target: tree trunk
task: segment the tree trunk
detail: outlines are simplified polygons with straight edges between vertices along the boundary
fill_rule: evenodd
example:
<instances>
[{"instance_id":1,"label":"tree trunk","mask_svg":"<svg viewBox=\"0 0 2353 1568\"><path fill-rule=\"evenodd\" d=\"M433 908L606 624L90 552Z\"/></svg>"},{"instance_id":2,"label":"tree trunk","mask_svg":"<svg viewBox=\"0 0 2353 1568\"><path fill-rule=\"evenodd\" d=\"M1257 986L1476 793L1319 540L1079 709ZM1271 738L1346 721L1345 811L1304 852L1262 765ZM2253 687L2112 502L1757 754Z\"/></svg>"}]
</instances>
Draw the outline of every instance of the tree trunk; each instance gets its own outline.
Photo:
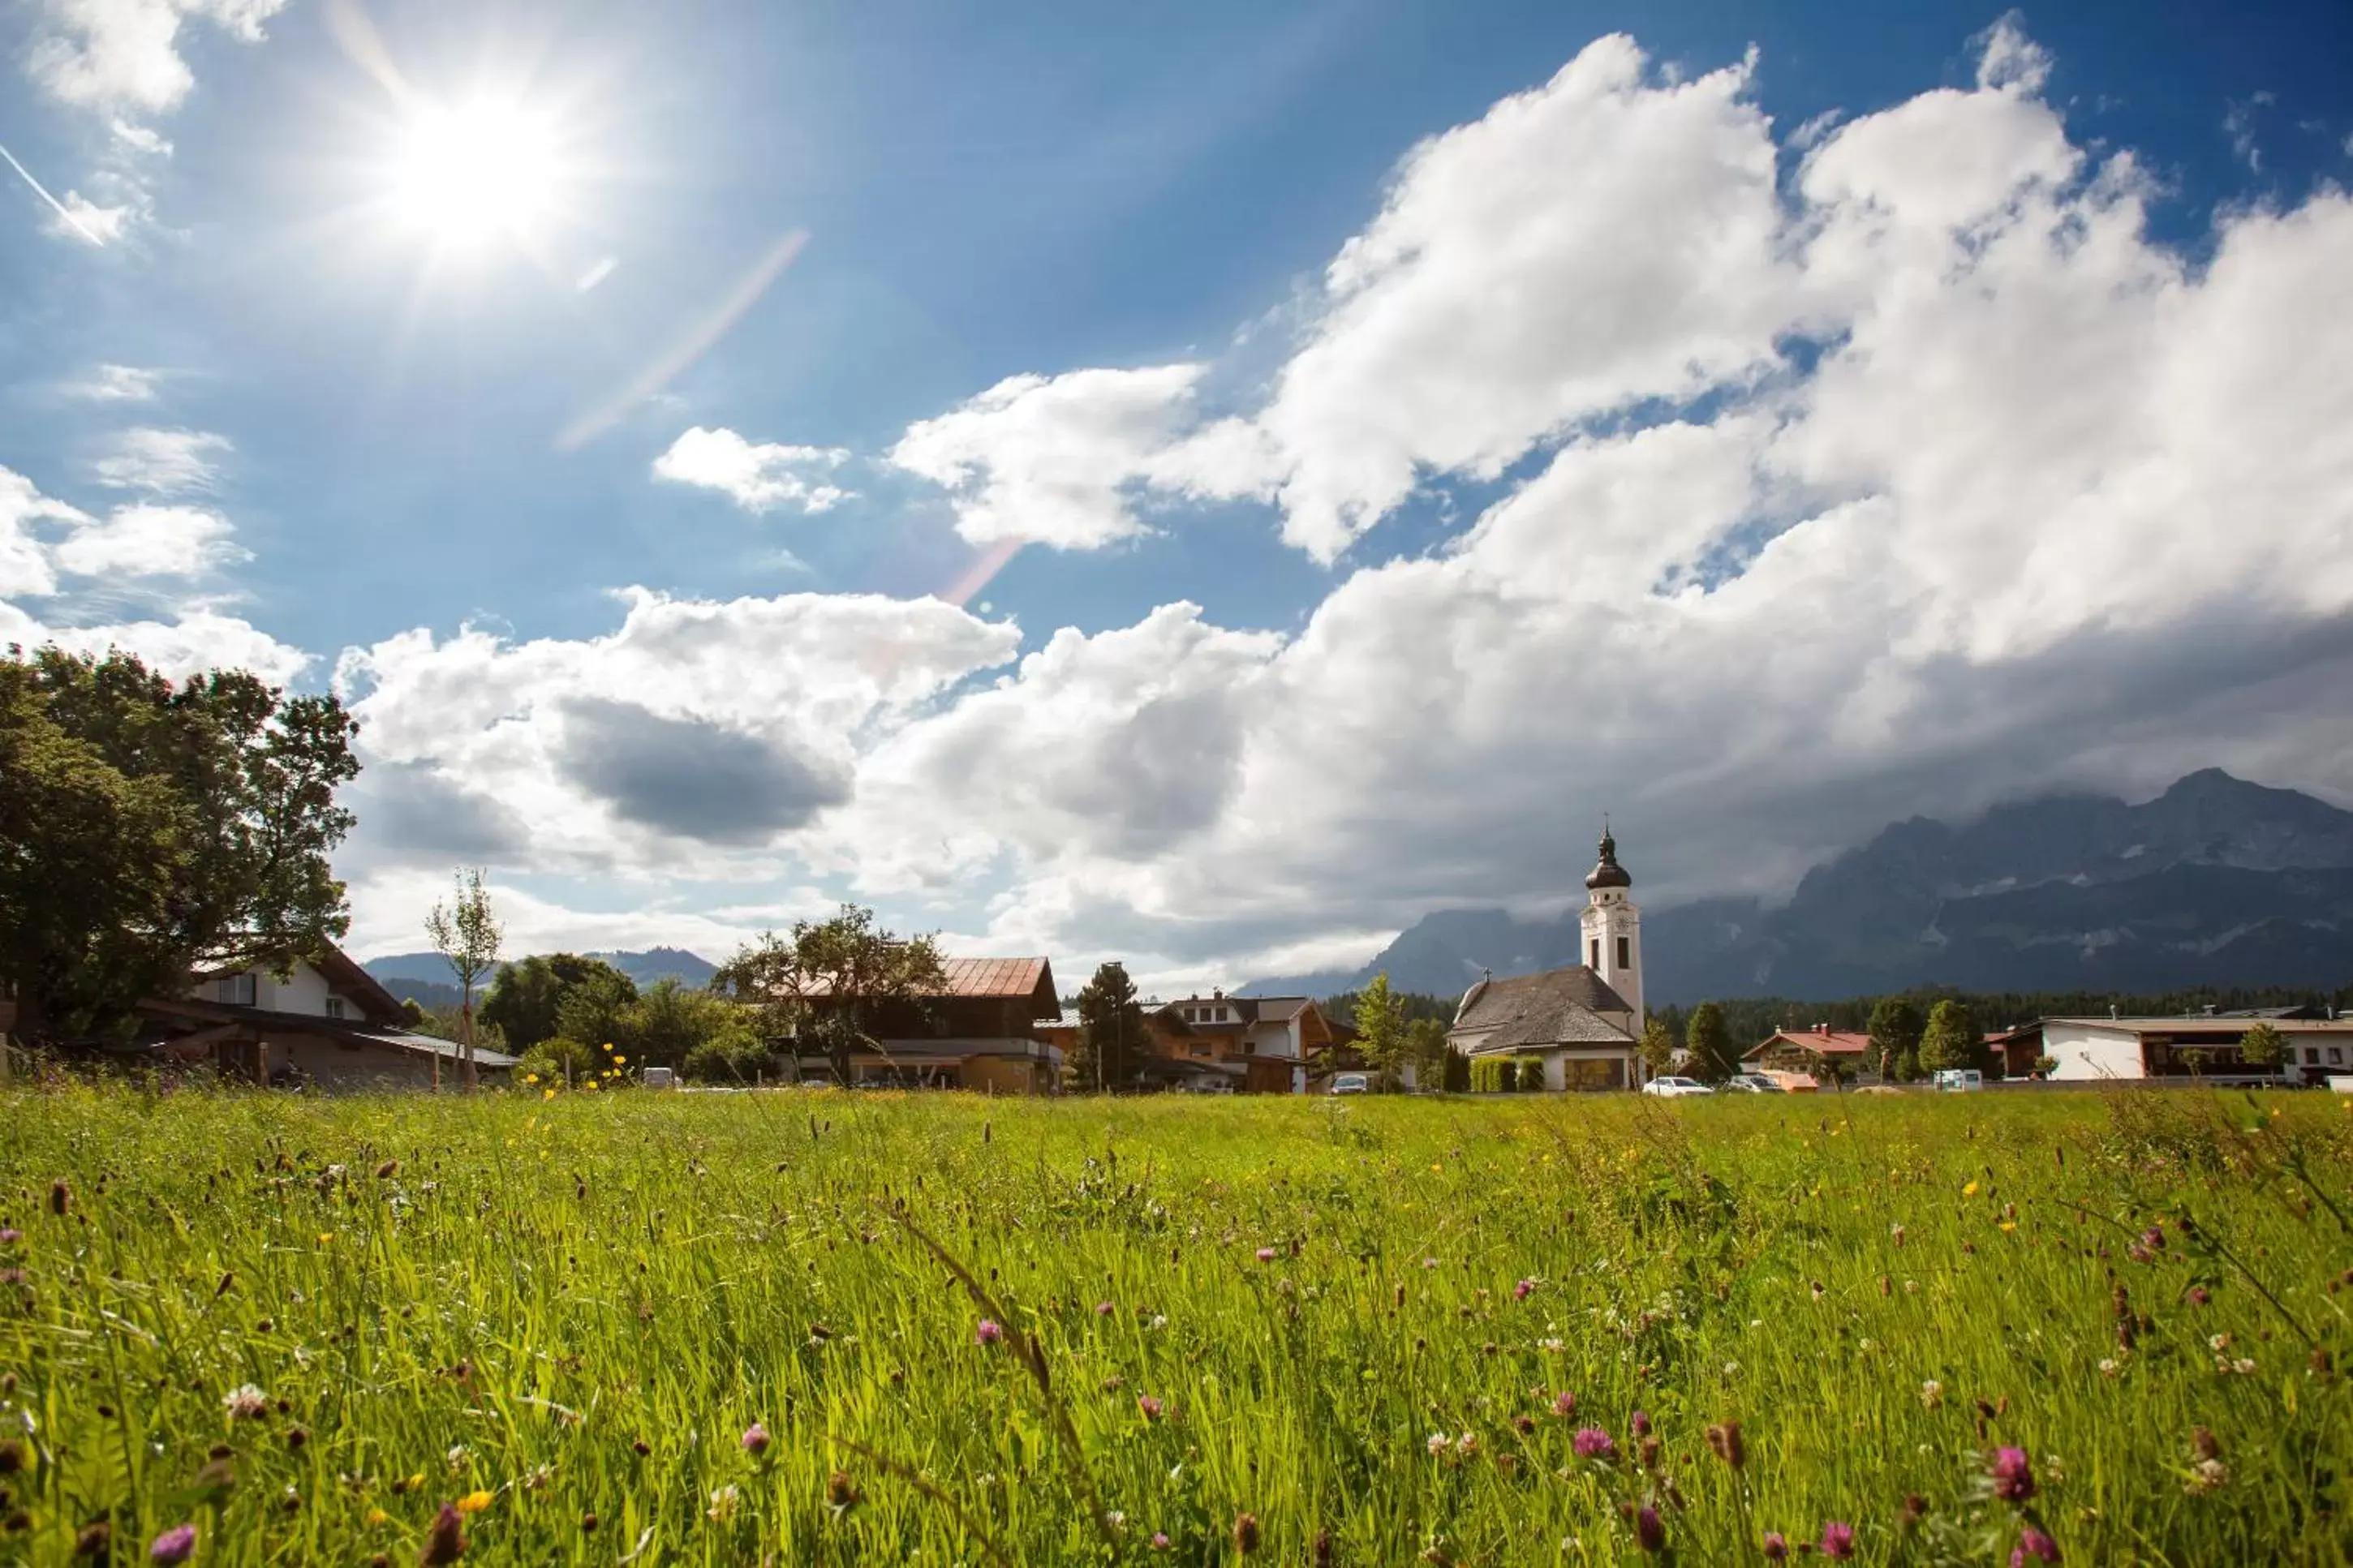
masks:
<instances>
[{"instance_id":1,"label":"tree trunk","mask_svg":"<svg viewBox=\"0 0 2353 1568\"><path fill-rule=\"evenodd\" d=\"M473 1017L470 999L471 983L470 979L465 987L461 1005L461 1044L463 1058L465 1089L470 1095L478 1088L478 1073L475 1059Z\"/></svg>"}]
</instances>

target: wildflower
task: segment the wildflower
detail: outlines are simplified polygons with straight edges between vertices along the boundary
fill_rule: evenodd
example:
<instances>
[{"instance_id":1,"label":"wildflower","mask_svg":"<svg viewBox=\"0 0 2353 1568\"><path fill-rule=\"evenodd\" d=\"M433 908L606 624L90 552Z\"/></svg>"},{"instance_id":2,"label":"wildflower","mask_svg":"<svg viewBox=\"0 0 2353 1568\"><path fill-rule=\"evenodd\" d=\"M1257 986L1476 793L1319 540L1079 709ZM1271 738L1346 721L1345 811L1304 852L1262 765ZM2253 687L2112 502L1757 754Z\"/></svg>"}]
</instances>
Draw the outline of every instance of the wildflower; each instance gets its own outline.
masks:
<instances>
[{"instance_id":1,"label":"wildflower","mask_svg":"<svg viewBox=\"0 0 2353 1568\"><path fill-rule=\"evenodd\" d=\"M2165 1233L2161 1224L2154 1225L2142 1235L2141 1241L2142 1245L2153 1251L2162 1251L2167 1245Z\"/></svg>"},{"instance_id":2,"label":"wildflower","mask_svg":"<svg viewBox=\"0 0 2353 1568\"><path fill-rule=\"evenodd\" d=\"M1990 1472L1996 1495L2006 1501L2024 1502L2037 1495L2030 1458L2022 1447L2004 1447L1996 1451Z\"/></svg>"},{"instance_id":3,"label":"wildflower","mask_svg":"<svg viewBox=\"0 0 2353 1568\"><path fill-rule=\"evenodd\" d=\"M83 1528L76 1536L75 1556L103 1558L109 1556L111 1543L111 1526L107 1521L94 1521Z\"/></svg>"},{"instance_id":4,"label":"wildflower","mask_svg":"<svg viewBox=\"0 0 2353 1568\"><path fill-rule=\"evenodd\" d=\"M705 1517L716 1522L725 1523L733 1520L741 1508L741 1493L736 1486L728 1483L711 1492Z\"/></svg>"},{"instance_id":5,"label":"wildflower","mask_svg":"<svg viewBox=\"0 0 2353 1568\"><path fill-rule=\"evenodd\" d=\"M2193 1427L2190 1439L2193 1455L2200 1459L2214 1459L2220 1458L2221 1451L2220 1441L2210 1428L2200 1426Z\"/></svg>"},{"instance_id":6,"label":"wildflower","mask_svg":"<svg viewBox=\"0 0 2353 1568\"><path fill-rule=\"evenodd\" d=\"M1899 1248L1904 1246L1906 1233L1904 1226L1899 1221L1891 1226L1891 1237L1893 1244Z\"/></svg>"},{"instance_id":7,"label":"wildflower","mask_svg":"<svg viewBox=\"0 0 2353 1568\"><path fill-rule=\"evenodd\" d=\"M438 1568L458 1562L464 1554L467 1545L462 1527L462 1516L454 1505L444 1503L428 1531L424 1548L419 1556L420 1568Z\"/></svg>"},{"instance_id":8,"label":"wildflower","mask_svg":"<svg viewBox=\"0 0 2353 1568\"><path fill-rule=\"evenodd\" d=\"M1232 1529L1232 1538L1238 1554L1246 1555L1255 1551L1260 1542L1260 1527L1255 1516L1248 1511L1237 1514Z\"/></svg>"},{"instance_id":9,"label":"wildflower","mask_svg":"<svg viewBox=\"0 0 2353 1568\"><path fill-rule=\"evenodd\" d=\"M743 1449L755 1459L763 1456L770 1444L770 1435L762 1424L755 1420L741 1434L740 1444Z\"/></svg>"},{"instance_id":10,"label":"wildflower","mask_svg":"<svg viewBox=\"0 0 2353 1568\"><path fill-rule=\"evenodd\" d=\"M552 1100L556 1098L557 1092L556 1089L551 1086L543 1090L543 1100Z\"/></svg>"},{"instance_id":11,"label":"wildflower","mask_svg":"<svg viewBox=\"0 0 2353 1568\"><path fill-rule=\"evenodd\" d=\"M1636 1410L1631 1416L1630 1429L1634 1437L1641 1438L1650 1436L1652 1429L1651 1419L1645 1411Z\"/></svg>"},{"instance_id":12,"label":"wildflower","mask_svg":"<svg viewBox=\"0 0 2353 1568\"><path fill-rule=\"evenodd\" d=\"M269 1406L267 1395L254 1384L247 1384L233 1390L224 1397L224 1407L233 1419L259 1419L267 1414Z\"/></svg>"},{"instance_id":13,"label":"wildflower","mask_svg":"<svg viewBox=\"0 0 2353 1568\"><path fill-rule=\"evenodd\" d=\"M1155 1552L1167 1552L1171 1545L1170 1538L1164 1532L1155 1531L1151 1538L1150 1544L1152 1550Z\"/></svg>"},{"instance_id":14,"label":"wildflower","mask_svg":"<svg viewBox=\"0 0 2353 1568\"><path fill-rule=\"evenodd\" d=\"M489 1490L479 1489L456 1500L454 1505L462 1514L470 1515L480 1512L489 1507L494 1500L494 1494Z\"/></svg>"},{"instance_id":15,"label":"wildflower","mask_svg":"<svg viewBox=\"0 0 2353 1568\"><path fill-rule=\"evenodd\" d=\"M1962 1196L1967 1197L1974 1197L1980 1191L1980 1184L1976 1180L1972 1179L1962 1188Z\"/></svg>"},{"instance_id":16,"label":"wildflower","mask_svg":"<svg viewBox=\"0 0 2353 1568\"><path fill-rule=\"evenodd\" d=\"M1823 1556L1834 1559L1845 1559L1853 1556L1853 1530L1850 1524L1841 1521L1825 1521L1819 1550Z\"/></svg>"},{"instance_id":17,"label":"wildflower","mask_svg":"<svg viewBox=\"0 0 2353 1568\"><path fill-rule=\"evenodd\" d=\"M2015 1222L2004 1221L2000 1224L1998 1228L2005 1234L2014 1233L2018 1227Z\"/></svg>"},{"instance_id":18,"label":"wildflower","mask_svg":"<svg viewBox=\"0 0 2353 1568\"><path fill-rule=\"evenodd\" d=\"M1944 1394L1944 1387L1938 1380L1930 1379L1923 1381L1918 1396L1925 1408L1933 1410L1940 1406Z\"/></svg>"},{"instance_id":19,"label":"wildflower","mask_svg":"<svg viewBox=\"0 0 2353 1568\"><path fill-rule=\"evenodd\" d=\"M1533 1291L1535 1283L1530 1279L1521 1279L1515 1283L1513 1292L1515 1300L1525 1300Z\"/></svg>"},{"instance_id":20,"label":"wildflower","mask_svg":"<svg viewBox=\"0 0 2353 1568\"><path fill-rule=\"evenodd\" d=\"M1138 1410L1146 1421L1158 1420L1163 1415L1164 1406L1161 1400L1149 1394L1138 1395L1137 1402Z\"/></svg>"},{"instance_id":21,"label":"wildflower","mask_svg":"<svg viewBox=\"0 0 2353 1568\"><path fill-rule=\"evenodd\" d=\"M71 1203L71 1192L69 1184L64 1179L60 1178L53 1182L49 1197L49 1208L54 1216L63 1218L69 1214ZM190 1526L192 1538L194 1529Z\"/></svg>"},{"instance_id":22,"label":"wildflower","mask_svg":"<svg viewBox=\"0 0 2353 1568\"><path fill-rule=\"evenodd\" d=\"M1459 1455L1467 1458L1477 1452L1478 1440L1474 1434L1465 1431L1456 1439L1455 1447Z\"/></svg>"},{"instance_id":23,"label":"wildflower","mask_svg":"<svg viewBox=\"0 0 2353 1568\"><path fill-rule=\"evenodd\" d=\"M1762 1539L1762 1554L1768 1562L1778 1563L1785 1561L1789 1552L1786 1539L1780 1532L1767 1531Z\"/></svg>"},{"instance_id":24,"label":"wildflower","mask_svg":"<svg viewBox=\"0 0 2353 1568\"><path fill-rule=\"evenodd\" d=\"M1004 1331L1001 1325L992 1320L984 1318L978 1321L976 1331L976 1342L984 1347L996 1344L1003 1338Z\"/></svg>"},{"instance_id":25,"label":"wildflower","mask_svg":"<svg viewBox=\"0 0 2353 1568\"><path fill-rule=\"evenodd\" d=\"M613 1058L617 1066L625 1066L629 1058L625 1055L617 1055Z\"/></svg>"},{"instance_id":26,"label":"wildflower","mask_svg":"<svg viewBox=\"0 0 2353 1568\"><path fill-rule=\"evenodd\" d=\"M1662 1521L1657 1509L1653 1506L1646 1504L1639 1510L1635 1517L1635 1531L1637 1543L1644 1552L1655 1554L1662 1551L1665 1544L1665 1534Z\"/></svg>"},{"instance_id":27,"label":"wildflower","mask_svg":"<svg viewBox=\"0 0 2353 1568\"><path fill-rule=\"evenodd\" d=\"M14 1227L0 1227L0 1245L13 1245L21 1240L21 1231Z\"/></svg>"},{"instance_id":28,"label":"wildflower","mask_svg":"<svg viewBox=\"0 0 2353 1568\"><path fill-rule=\"evenodd\" d=\"M1927 1511L1926 1500L1918 1494L1906 1494L1899 1511L1897 1521L1899 1529L1907 1533L1916 1528Z\"/></svg>"},{"instance_id":29,"label":"wildflower","mask_svg":"<svg viewBox=\"0 0 2353 1568\"><path fill-rule=\"evenodd\" d=\"M158 1535L151 1544L148 1554L154 1563L176 1564L186 1562L194 1553L198 1532L193 1523L184 1523Z\"/></svg>"},{"instance_id":30,"label":"wildflower","mask_svg":"<svg viewBox=\"0 0 2353 1568\"><path fill-rule=\"evenodd\" d=\"M2227 1349L2231 1343L2231 1337L2226 1333L2219 1333L2210 1336L2208 1342L2211 1350L2218 1354Z\"/></svg>"},{"instance_id":31,"label":"wildflower","mask_svg":"<svg viewBox=\"0 0 2353 1568\"><path fill-rule=\"evenodd\" d=\"M26 1449L22 1444L13 1439L0 1441L0 1476L17 1474L26 1468Z\"/></svg>"},{"instance_id":32,"label":"wildflower","mask_svg":"<svg viewBox=\"0 0 2353 1568\"><path fill-rule=\"evenodd\" d=\"M2231 1479L2231 1473L2226 1464L2217 1457L2197 1460L2184 1482L2184 1490L2191 1496L2202 1496L2226 1486Z\"/></svg>"},{"instance_id":33,"label":"wildflower","mask_svg":"<svg viewBox=\"0 0 2353 1568\"><path fill-rule=\"evenodd\" d=\"M1276 1249L1271 1247L1262 1247L1256 1249L1255 1258L1261 1264L1271 1263L1277 1256Z\"/></svg>"},{"instance_id":34,"label":"wildflower","mask_svg":"<svg viewBox=\"0 0 2353 1568\"><path fill-rule=\"evenodd\" d=\"M1103 1317L1110 1317L1114 1310L1113 1303L1106 1301L1098 1303L1094 1309L1096 1315Z\"/></svg>"},{"instance_id":35,"label":"wildflower","mask_svg":"<svg viewBox=\"0 0 2353 1568\"><path fill-rule=\"evenodd\" d=\"M1741 1469L1745 1464L1745 1446L1740 1422L1729 1420L1709 1426L1706 1430L1706 1441L1711 1450L1735 1471Z\"/></svg>"},{"instance_id":36,"label":"wildflower","mask_svg":"<svg viewBox=\"0 0 2353 1568\"><path fill-rule=\"evenodd\" d=\"M1434 1457L1444 1455L1450 1446L1450 1440L1443 1432L1431 1433L1426 1440L1426 1448L1429 1454Z\"/></svg>"},{"instance_id":37,"label":"wildflower","mask_svg":"<svg viewBox=\"0 0 2353 1568\"><path fill-rule=\"evenodd\" d=\"M381 1508L371 1508L364 1517L364 1523L370 1528L379 1527L389 1521L389 1514Z\"/></svg>"},{"instance_id":38,"label":"wildflower","mask_svg":"<svg viewBox=\"0 0 2353 1568\"><path fill-rule=\"evenodd\" d=\"M1426 1269L1433 1269L1439 1267L1439 1259L1433 1257L1424 1258L1422 1266Z\"/></svg>"},{"instance_id":39,"label":"wildflower","mask_svg":"<svg viewBox=\"0 0 2353 1568\"><path fill-rule=\"evenodd\" d=\"M2258 1370L2256 1362L2247 1358L2240 1358L2232 1363L2231 1370L2240 1375L2253 1375Z\"/></svg>"},{"instance_id":40,"label":"wildflower","mask_svg":"<svg viewBox=\"0 0 2353 1568\"><path fill-rule=\"evenodd\" d=\"M2097 1363L2098 1370L2104 1377L2116 1378L2121 1371L2121 1363L2114 1358L2104 1358Z\"/></svg>"},{"instance_id":41,"label":"wildflower","mask_svg":"<svg viewBox=\"0 0 2353 1568\"><path fill-rule=\"evenodd\" d=\"M846 1472L837 1469L829 1475L828 1484L828 1504L839 1512L843 1512L855 1506L861 1499L859 1489ZM732 1492L733 1488L724 1489Z\"/></svg>"},{"instance_id":42,"label":"wildflower","mask_svg":"<svg viewBox=\"0 0 2353 1568\"><path fill-rule=\"evenodd\" d=\"M2054 1540L2039 1528L2030 1525L2024 1528L2010 1559L2010 1568L2022 1568L2030 1557L2046 1563L2056 1563L2061 1561L2059 1549Z\"/></svg>"},{"instance_id":43,"label":"wildflower","mask_svg":"<svg viewBox=\"0 0 2353 1568\"><path fill-rule=\"evenodd\" d=\"M1607 1431L1597 1427L1587 1427L1578 1429L1573 1439L1573 1449L1578 1458L1609 1460L1615 1457L1615 1442Z\"/></svg>"},{"instance_id":44,"label":"wildflower","mask_svg":"<svg viewBox=\"0 0 2353 1568\"><path fill-rule=\"evenodd\" d=\"M538 1074L534 1073L526 1073L523 1080L526 1085L535 1086L541 1081Z\"/></svg>"},{"instance_id":45,"label":"wildflower","mask_svg":"<svg viewBox=\"0 0 2353 1568\"><path fill-rule=\"evenodd\" d=\"M1573 1415L1577 1406L1577 1398L1573 1392L1564 1391L1557 1394L1553 1400L1551 1408L1556 1416L1565 1418Z\"/></svg>"}]
</instances>

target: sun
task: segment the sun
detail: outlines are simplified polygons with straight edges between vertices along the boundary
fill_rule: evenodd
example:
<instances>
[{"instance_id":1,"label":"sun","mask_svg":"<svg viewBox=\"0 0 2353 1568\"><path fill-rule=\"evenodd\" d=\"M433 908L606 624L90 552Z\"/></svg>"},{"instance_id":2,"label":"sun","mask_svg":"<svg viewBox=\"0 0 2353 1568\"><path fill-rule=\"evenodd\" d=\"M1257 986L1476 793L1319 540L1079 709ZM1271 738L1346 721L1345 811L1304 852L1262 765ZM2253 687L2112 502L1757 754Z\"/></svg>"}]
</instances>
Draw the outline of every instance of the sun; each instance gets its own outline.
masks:
<instances>
[{"instance_id":1,"label":"sun","mask_svg":"<svg viewBox=\"0 0 2353 1568\"><path fill-rule=\"evenodd\" d=\"M422 103L413 106L401 129L390 163L390 204L403 225L443 247L472 248L498 239L528 244L557 216L568 175L563 142L551 118L518 101L481 97L455 104Z\"/></svg>"}]
</instances>

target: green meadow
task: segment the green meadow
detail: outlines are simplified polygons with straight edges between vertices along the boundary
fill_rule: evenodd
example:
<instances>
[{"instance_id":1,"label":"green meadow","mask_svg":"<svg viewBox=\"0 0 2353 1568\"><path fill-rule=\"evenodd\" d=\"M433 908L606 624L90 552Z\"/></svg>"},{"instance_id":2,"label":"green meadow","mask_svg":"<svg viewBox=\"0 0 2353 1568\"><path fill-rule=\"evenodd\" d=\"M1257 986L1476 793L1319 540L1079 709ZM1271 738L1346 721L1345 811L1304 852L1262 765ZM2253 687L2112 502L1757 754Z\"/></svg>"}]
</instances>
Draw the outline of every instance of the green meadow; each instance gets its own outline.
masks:
<instances>
[{"instance_id":1,"label":"green meadow","mask_svg":"<svg viewBox=\"0 0 2353 1568\"><path fill-rule=\"evenodd\" d=\"M2333 1097L2138 1092L1893 1098L1014 1101L837 1091L348 1099L66 1086L0 1096L0 1562L271 1563L1755 1563L1774 1552L1874 1563L2341 1563L2353 1530L2353 1396L2348 1389L2353 1116Z\"/></svg>"}]
</instances>

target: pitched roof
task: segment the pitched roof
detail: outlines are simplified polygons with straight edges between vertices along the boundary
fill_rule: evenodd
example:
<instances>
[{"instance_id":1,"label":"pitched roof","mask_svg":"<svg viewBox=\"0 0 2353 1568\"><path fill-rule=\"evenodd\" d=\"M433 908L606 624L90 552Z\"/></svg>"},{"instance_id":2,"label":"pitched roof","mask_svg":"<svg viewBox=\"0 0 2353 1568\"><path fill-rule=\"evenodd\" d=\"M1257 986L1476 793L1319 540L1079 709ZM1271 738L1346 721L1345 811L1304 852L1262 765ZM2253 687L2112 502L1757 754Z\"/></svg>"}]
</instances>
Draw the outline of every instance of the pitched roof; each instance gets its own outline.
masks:
<instances>
[{"instance_id":1,"label":"pitched roof","mask_svg":"<svg viewBox=\"0 0 2353 1568\"><path fill-rule=\"evenodd\" d=\"M1871 1049L1872 1042L1869 1034L1847 1031L1796 1030L1783 1028L1743 1053L1743 1059L1757 1057L1771 1049L1785 1047L1809 1051L1820 1056L1864 1055Z\"/></svg>"},{"instance_id":2,"label":"pitched roof","mask_svg":"<svg viewBox=\"0 0 2353 1568\"><path fill-rule=\"evenodd\" d=\"M406 1016L404 1005L372 974L340 948L330 944L314 965L333 991L356 1003L369 1020L381 1023L397 1022Z\"/></svg>"},{"instance_id":3,"label":"pitched roof","mask_svg":"<svg viewBox=\"0 0 2353 1568\"><path fill-rule=\"evenodd\" d=\"M1452 1026L1455 1031L1493 1031L1476 1047L1482 1051L1551 1044L1621 1044L1630 1040L1627 1031L1598 1015L1604 1013L1630 1014L1631 1007L1589 967L1581 965L1483 983L1467 1001Z\"/></svg>"},{"instance_id":4,"label":"pitched roof","mask_svg":"<svg viewBox=\"0 0 2353 1568\"><path fill-rule=\"evenodd\" d=\"M943 958L942 964L947 982L935 994L953 996L1022 998L1033 994L1050 977L1049 961L1045 957L981 958Z\"/></svg>"}]
</instances>

